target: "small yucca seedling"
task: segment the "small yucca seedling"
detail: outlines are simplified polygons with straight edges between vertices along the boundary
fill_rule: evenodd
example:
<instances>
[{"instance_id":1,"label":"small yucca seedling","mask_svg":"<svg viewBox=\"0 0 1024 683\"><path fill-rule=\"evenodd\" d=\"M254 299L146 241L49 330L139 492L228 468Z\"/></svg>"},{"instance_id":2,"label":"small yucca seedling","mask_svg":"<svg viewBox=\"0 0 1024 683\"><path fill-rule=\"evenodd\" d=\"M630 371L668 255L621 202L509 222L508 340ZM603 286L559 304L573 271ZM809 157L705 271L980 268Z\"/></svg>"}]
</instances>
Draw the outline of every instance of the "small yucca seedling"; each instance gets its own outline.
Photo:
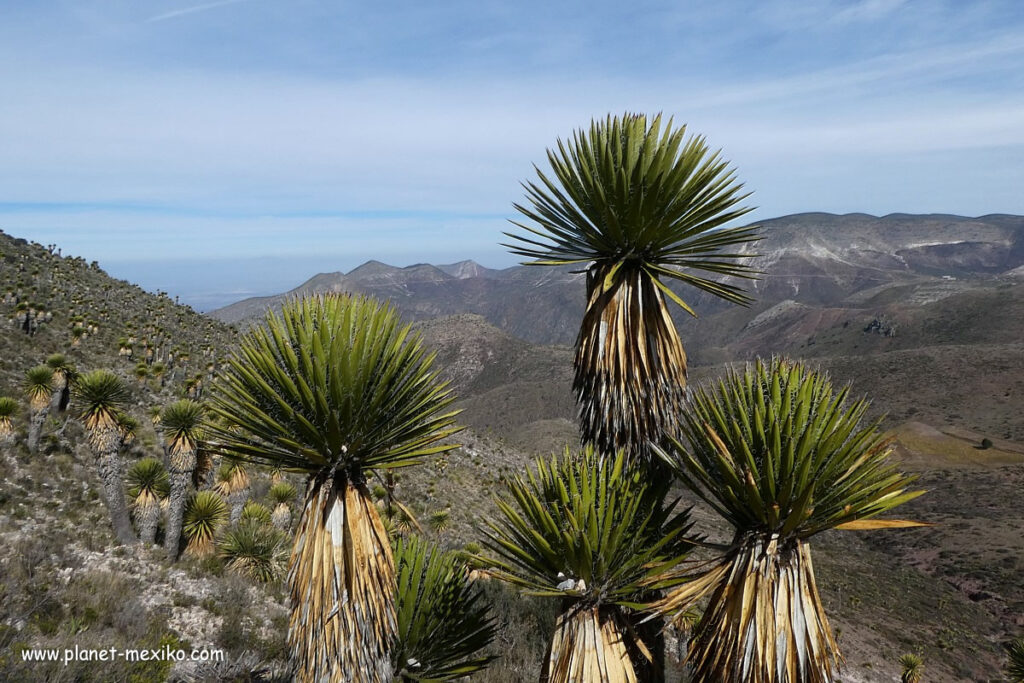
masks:
<instances>
[{"instance_id":1,"label":"small yucca seedling","mask_svg":"<svg viewBox=\"0 0 1024 683\"><path fill-rule=\"evenodd\" d=\"M441 534L449 528L450 524L450 511L445 509L446 510L437 510L431 513L428 520L428 526L435 534Z\"/></svg>"},{"instance_id":2,"label":"small yucca seedling","mask_svg":"<svg viewBox=\"0 0 1024 683\"><path fill-rule=\"evenodd\" d=\"M397 639L392 651L392 662L399 681L441 681L460 680L484 669L495 657L482 654L496 634L495 623L480 590L472 585L466 565L454 553L444 553L415 536L397 540L394 551L397 576Z\"/></svg>"},{"instance_id":3,"label":"small yucca seedling","mask_svg":"<svg viewBox=\"0 0 1024 683\"><path fill-rule=\"evenodd\" d=\"M161 504L168 495L170 490L169 477L162 463L157 458L147 457L135 463L129 470L126 478L134 515L139 530L140 540L149 545L154 543L160 517Z\"/></svg>"},{"instance_id":4,"label":"small yucca seedling","mask_svg":"<svg viewBox=\"0 0 1024 683\"><path fill-rule=\"evenodd\" d=\"M486 522L484 545L489 553L473 559L496 577L523 588L527 593L559 599L561 608L544 673L550 683L586 683L591 680L628 681L645 680L647 663L633 657L648 648L637 637L638 611L657 595L655 591L683 582L669 574L690 552L688 511L676 512L676 502L667 500L671 477L653 478L636 463L628 465L625 451L602 459L589 445L576 457L567 450L561 458L537 461L535 470L510 478L507 497L497 500L500 517Z\"/></svg>"},{"instance_id":5,"label":"small yucca seedling","mask_svg":"<svg viewBox=\"0 0 1024 683\"><path fill-rule=\"evenodd\" d=\"M908 653L901 656L899 661L902 668L901 677L901 683L920 683L923 676L923 661L921 657L915 654Z\"/></svg>"},{"instance_id":6,"label":"small yucca seedling","mask_svg":"<svg viewBox=\"0 0 1024 683\"><path fill-rule=\"evenodd\" d=\"M266 583L277 579L282 573L287 551L283 536L277 529L253 519L244 520L237 525L229 528L217 544L218 554L229 569L259 582Z\"/></svg>"},{"instance_id":7,"label":"small yucca seedling","mask_svg":"<svg viewBox=\"0 0 1024 683\"><path fill-rule=\"evenodd\" d=\"M694 630L690 652L694 683L828 683L840 654L817 589L808 540L827 529L882 529L922 525L915 521L870 519L924 493L906 489L914 479L901 473L889 460L889 443L878 430L879 420L865 423L866 399L847 403L849 387L836 391L827 375L785 360L777 359L738 371L730 371L725 379L692 392L689 410L682 415L682 430L688 445L676 441L672 463L683 482L735 529L732 543L702 574L671 592L656 608L677 618L710 593L710 600Z\"/></svg>"},{"instance_id":8,"label":"small yucca seedling","mask_svg":"<svg viewBox=\"0 0 1024 683\"><path fill-rule=\"evenodd\" d=\"M189 500L184 512L183 532L186 542L186 552L198 557L207 557L213 553L215 536L221 527L228 521L228 507L221 497L214 491L200 491Z\"/></svg>"},{"instance_id":9,"label":"small yucca seedling","mask_svg":"<svg viewBox=\"0 0 1024 683\"><path fill-rule=\"evenodd\" d=\"M267 525L271 524L271 511L265 506L258 502L250 500L244 504L240 517L240 523L245 523L249 522Z\"/></svg>"}]
</instances>

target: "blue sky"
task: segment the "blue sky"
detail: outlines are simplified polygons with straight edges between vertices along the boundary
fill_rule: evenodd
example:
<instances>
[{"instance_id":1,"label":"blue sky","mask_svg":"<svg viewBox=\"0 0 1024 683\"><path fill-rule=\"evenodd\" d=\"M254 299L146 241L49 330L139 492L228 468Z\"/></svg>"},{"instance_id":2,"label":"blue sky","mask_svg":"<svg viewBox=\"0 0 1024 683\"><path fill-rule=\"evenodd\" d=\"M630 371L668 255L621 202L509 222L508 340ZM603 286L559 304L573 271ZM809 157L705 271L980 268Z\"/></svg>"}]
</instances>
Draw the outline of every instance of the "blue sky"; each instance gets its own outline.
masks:
<instances>
[{"instance_id":1,"label":"blue sky","mask_svg":"<svg viewBox=\"0 0 1024 683\"><path fill-rule=\"evenodd\" d=\"M1024 213L1024 9L1019 1L820 0L813 2L572 2L340 2L295 0L157 1L0 2L0 229L99 261L112 274L173 292L202 308L295 286L316 272L350 269L371 257L398 265L474 258L493 267L515 263L497 244L534 164L559 137L612 111L663 111L722 149L753 194L754 219L803 211L864 212Z\"/></svg>"}]
</instances>

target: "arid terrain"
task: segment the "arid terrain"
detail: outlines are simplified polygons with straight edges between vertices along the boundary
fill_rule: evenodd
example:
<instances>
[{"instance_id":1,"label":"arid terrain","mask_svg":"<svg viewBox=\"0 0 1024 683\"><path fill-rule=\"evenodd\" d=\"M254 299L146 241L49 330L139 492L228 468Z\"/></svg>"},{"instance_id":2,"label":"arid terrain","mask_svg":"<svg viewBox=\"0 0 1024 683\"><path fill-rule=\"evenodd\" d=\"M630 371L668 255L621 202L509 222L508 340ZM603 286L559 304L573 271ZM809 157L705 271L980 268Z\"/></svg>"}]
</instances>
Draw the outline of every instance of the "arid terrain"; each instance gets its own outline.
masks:
<instances>
[{"instance_id":1,"label":"arid terrain","mask_svg":"<svg viewBox=\"0 0 1024 683\"><path fill-rule=\"evenodd\" d=\"M712 379L731 364L774 353L807 360L872 399L872 415L883 416L897 456L929 492L901 509L901 515L930 523L926 528L875 532L828 532L812 542L820 588L846 659L843 681L898 681L899 655L912 651L924 657L927 681L1002 681L1003 643L1024 633L1024 513L1020 504L1024 469L1024 216L888 216L801 214L764 222L764 240L750 248L763 275L750 308L731 307L679 290L701 317L673 311L690 360L690 383ZM451 456L402 473L398 490L418 517L447 509L451 524L426 534L455 549L478 539L475 523L491 512L501 476L576 441L571 348L583 306L583 275L564 269L488 269L474 263L396 268L374 261L345 274L321 274L283 295L243 301L206 316L109 276L96 265L0 233L0 396L18 397L25 371L59 351L83 370L110 367L132 381L132 415L141 423L129 459L161 453L148 412L211 380L241 330L289 296L329 291L358 291L389 299L421 332L460 395L461 448ZM280 582L253 586L209 561L187 560L170 567L155 552L114 548L93 463L77 420L50 416L39 453L31 456L19 442L2 446L0 506L0 679L17 680L40 673L17 657L18 648L92 642L190 642L226 648L234 668L178 670L207 681L282 664L286 597ZM507 658L479 680L535 681L552 615L548 606L497 585L486 586L503 626L495 649ZM87 669L52 669L52 680L91 680ZM270 473L253 471L252 498L266 496ZM698 526L711 536L721 533L697 505ZM145 680L152 672L124 671L117 680ZM135 374L149 348L155 358L144 375ZM126 337L133 338L133 358L122 353ZM43 315L26 330L26 312ZM26 415L17 416L16 431L26 431Z\"/></svg>"}]
</instances>

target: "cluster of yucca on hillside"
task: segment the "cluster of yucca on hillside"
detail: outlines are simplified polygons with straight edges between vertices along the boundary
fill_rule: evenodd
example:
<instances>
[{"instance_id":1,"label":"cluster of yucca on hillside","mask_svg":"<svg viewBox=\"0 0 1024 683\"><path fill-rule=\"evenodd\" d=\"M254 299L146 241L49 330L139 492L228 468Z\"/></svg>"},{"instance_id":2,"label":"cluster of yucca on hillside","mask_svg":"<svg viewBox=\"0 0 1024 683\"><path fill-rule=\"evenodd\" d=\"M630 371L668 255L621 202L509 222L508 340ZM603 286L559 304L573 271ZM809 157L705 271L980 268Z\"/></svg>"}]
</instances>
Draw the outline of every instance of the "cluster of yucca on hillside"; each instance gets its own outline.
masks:
<instances>
[{"instance_id":1,"label":"cluster of yucca on hillside","mask_svg":"<svg viewBox=\"0 0 1024 683\"><path fill-rule=\"evenodd\" d=\"M230 473L222 493L230 498L239 513L219 515L219 507L229 510L218 493L200 490L203 482L194 479L211 466L209 455L200 448L206 412L201 404L185 399L151 412L165 451L166 468L163 459L147 456L127 466L123 450L133 440L140 423L125 411L131 395L124 380L112 371L98 370L80 375L62 354L52 354L44 364L27 370L23 385L29 412L26 446L30 453L38 452L43 421L48 413L65 411L73 392L79 419L86 430L117 541L123 544L155 544L165 513L164 540L168 555L175 560L183 537L192 556L207 557L216 554L228 567L263 582L280 576L295 489L285 482L280 482L274 501L277 521L270 514L239 520L247 495L238 500L237 491L248 492L248 477L239 463L224 463ZM15 437L13 420L21 408L14 398L4 397L0 399L0 443L9 444Z\"/></svg>"}]
</instances>

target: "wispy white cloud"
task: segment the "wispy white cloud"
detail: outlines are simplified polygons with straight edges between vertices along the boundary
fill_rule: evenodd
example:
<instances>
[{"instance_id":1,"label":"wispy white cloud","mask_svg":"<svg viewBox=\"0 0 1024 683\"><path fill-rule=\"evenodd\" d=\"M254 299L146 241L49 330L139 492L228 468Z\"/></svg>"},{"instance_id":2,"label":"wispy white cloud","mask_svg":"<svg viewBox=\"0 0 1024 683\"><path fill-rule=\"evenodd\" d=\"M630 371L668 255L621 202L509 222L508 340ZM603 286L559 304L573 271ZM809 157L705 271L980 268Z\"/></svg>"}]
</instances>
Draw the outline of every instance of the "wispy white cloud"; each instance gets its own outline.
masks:
<instances>
[{"instance_id":1,"label":"wispy white cloud","mask_svg":"<svg viewBox=\"0 0 1024 683\"><path fill-rule=\"evenodd\" d=\"M166 12L152 16L145 20L146 23L150 23L157 22L197 13L224 6L249 1L247 0L218 0L216 1L183 8Z\"/></svg>"}]
</instances>

